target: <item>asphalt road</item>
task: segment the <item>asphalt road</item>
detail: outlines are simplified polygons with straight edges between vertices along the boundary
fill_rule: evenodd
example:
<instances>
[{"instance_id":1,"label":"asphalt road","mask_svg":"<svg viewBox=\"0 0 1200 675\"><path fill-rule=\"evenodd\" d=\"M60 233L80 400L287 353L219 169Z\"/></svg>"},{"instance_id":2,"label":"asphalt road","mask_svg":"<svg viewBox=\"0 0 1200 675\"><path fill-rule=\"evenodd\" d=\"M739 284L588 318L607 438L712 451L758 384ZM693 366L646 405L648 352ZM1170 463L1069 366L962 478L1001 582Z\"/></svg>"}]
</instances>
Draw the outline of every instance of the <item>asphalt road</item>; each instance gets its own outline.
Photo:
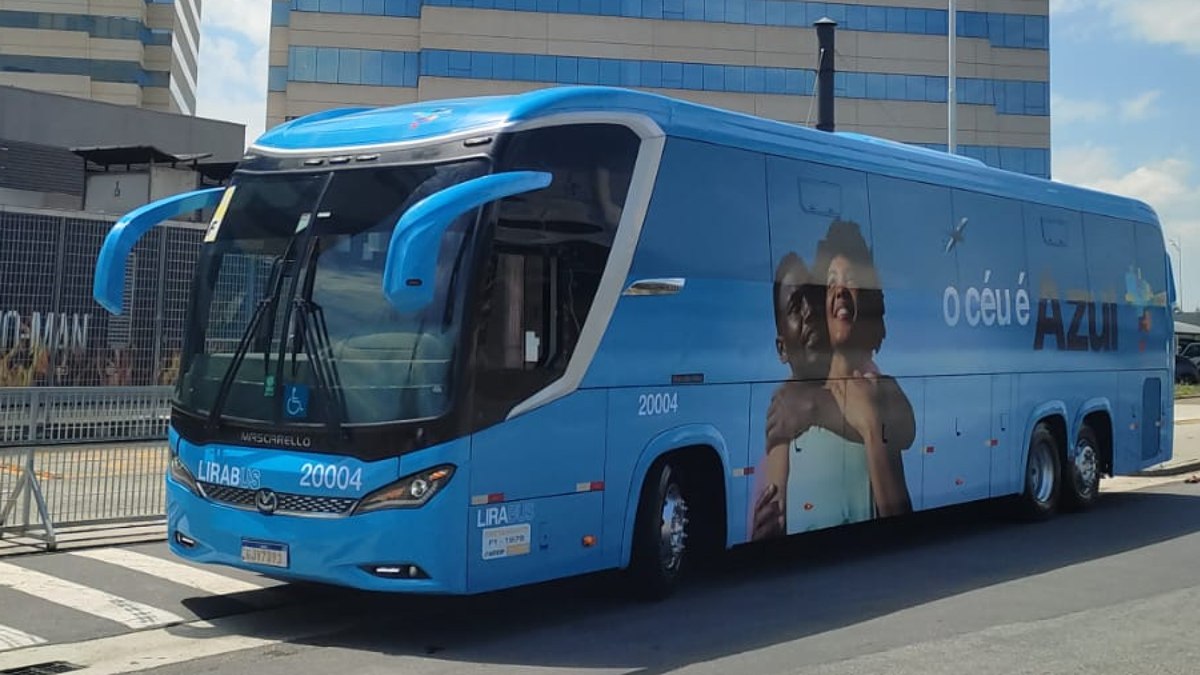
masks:
<instances>
[{"instance_id":1,"label":"asphalt road","mask_svg":"<svg viewBox=\"0 0 1200 675\"><path fill-rule=\"evenodd\" d=\"M988 508L969 507L920 516L907 523L874 525L731 554L668 602L642 605L620 596L618 579L602 576L465 599L428 599L382 596L318 587L281 585L231 570L207 567L195 578L173 567L163 544L0 559L0 623L13 635L38 636L45 644L0 648L0 670L58 660L88 667L80 673L127 672L279 675L405 673L602 672L624 673L873 673L937 675L943 673L1195 673L1200 667L1200 564L1200 487L1180 478L1118 480L1139 490L1106 494L1098 509L1031 526L1008 522ZM109 605L74 587L56 588L54 578L120 598ZM38 588L64 599L54 603L29 592Z\"/></svg>"}]
</instances>

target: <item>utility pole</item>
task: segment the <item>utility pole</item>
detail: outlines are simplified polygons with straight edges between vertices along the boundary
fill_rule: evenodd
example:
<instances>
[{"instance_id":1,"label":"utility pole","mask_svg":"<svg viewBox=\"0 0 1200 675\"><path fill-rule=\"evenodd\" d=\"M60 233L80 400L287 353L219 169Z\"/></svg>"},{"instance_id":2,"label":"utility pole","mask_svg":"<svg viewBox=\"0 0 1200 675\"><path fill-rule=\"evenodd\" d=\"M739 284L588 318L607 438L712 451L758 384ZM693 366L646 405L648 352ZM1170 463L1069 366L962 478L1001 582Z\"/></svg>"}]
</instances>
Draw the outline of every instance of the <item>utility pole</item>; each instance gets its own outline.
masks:
<instances>
[{"instance_id":1,"label":"utility pole","mask_svg":"<svg viewBox=\"0 0 1200 675\"><path fill-rule=\"evenodd\" d=\"M1181 247L1179 243L1178 239L1172 238L1167 241L1176 250L1179 261L1179 282L1177 290L1178 300L1178 305L1182 311L1187 311L1184 302L1183 285L1184 281L1183 276L1183 263Z\"/></svg>"},{"instance_id":2,"label":"utility pole","mask_svg":"<svg viewBox=\"0 0 1200 675\"><path fill-rule=\"evenodd\" d=\"M957 121L956 98L956 72L957 68L956 45L956 0L948 0L948 153L957 154Z\"/></svg>"}]
</instances>

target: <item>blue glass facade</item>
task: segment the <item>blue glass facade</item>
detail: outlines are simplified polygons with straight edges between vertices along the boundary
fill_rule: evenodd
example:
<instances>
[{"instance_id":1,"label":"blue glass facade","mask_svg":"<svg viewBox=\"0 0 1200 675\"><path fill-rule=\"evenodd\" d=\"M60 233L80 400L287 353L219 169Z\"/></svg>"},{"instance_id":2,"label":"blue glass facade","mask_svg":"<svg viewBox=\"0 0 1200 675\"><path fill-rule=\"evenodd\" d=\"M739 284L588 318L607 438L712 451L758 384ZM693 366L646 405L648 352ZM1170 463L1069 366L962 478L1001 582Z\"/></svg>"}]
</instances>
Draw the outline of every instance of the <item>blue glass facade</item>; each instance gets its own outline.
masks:
<instances>
[{"instance_id":1,"label":"blue glass facade","mask_svg":"<svg viewBox=\"0 0 1200 675\"><path fill-rule=\"evenodd\" d=\"M948 35L948 14L947 10L784 0L290 0L291 9L296 11L410 17L419 17L421 5L483 9L741 24L805 27L826 16L838 22L840 30L926 35ZM957 13L958 35L962 37L988 39L994 48L1048 49L1048 16L963 11Z\"/></svg>"},{"instance_id":2,"label":"blue glass facade","mask_svg":"<svg viewBox=\"0 0 1200 675\"><path fill-rule=\"evenodd\" d=\"M41 29L86 32L90 37L97 38L138 40L147 45L169 46L171 42L170 32L152 30L140 21L122 17L109 17L41 12L0 10L0 28Z\"/></svg>"},{"instance_id":3,"label":"blue glass facade","mask_svg":"<svg viewBox=\"0 0 1200 675\"><path fill-rule=\"evenodd\" d=\"M285 93L289 82L417 88L421 77L559 84L588 84L748 95L809 96L815 94L816 72L810 68L729 65L646 59L598 58L548 54L428 49L410 52L289 45L289 65L270 68L269 90ZM789 27L810 30L813 22L827 16L839 23L839 30L944 37L948 31L948 11L940 9L786 0L273 0L272 25L287 26L296 18L291 11L420 19L424 5L484 10L551 13L620 18ZM945 76L843 71L836 74L835 91L838 98L877 101L900 101L945 105L949 83ZM1049 83L1037 76L1032 80L1017 80L958 77L956 95L959 104L990 107L997 115L1043 118L1050 116ZM957 20L958 36L985 40L996 49L1048 50L1048 16L960 10ZM1001 168L1042 177L1050 176L1050 152L1048 148L960 145L959 153ZM945 145L918 144L945 152Z\"/></svg>"},{"instance_id":4,"label":"blue glass facade","mask_svg":"<svg viewBox=\"0 0 1200 675\"><path fill-rule=\"evenodd\" d=\"M296 11L351 14L416 18L420 16L420 8L423 0L290 0L290 8Z\"/></svg>"},{"instance_id":5,"label":"blue glass facade","mask_svg":"<svg viewBox=\"0 0 1200 675\"><path fill-rule=\"evenodd\" d=\"M88 76L97 81L136 84L149 87L167 87L169 83L169 73L162 71L146 71L137 62L93 59L15 55L0 55L0 71L57 74Z\"/></svg>"},{"instance_id":6,"label":"blue glass facade","mask_svg":"<svg viewBox=\"0 0 1200 675\"><path fill-rule=\"evenodd\" d=\"M365 85L403 87L416 87L418 82L420 54L413 52L370 50L346 48L293 46L289 50L289 62L286 79L290 81L353 85Z\"/></svg>"},{"instance_id":7,"label":"blue glass facade","mask_svg":"<svg viewBox=\"0 0 1200 675\"><path fill-rule=\"evenodd\" d=\"M1046 178L1050 178L1050 150L1045 148L1031 148L1000 146L958 145L958 154L980 160L989 165L1020 173ZM949 147L945 144L913 143L917 146L945 152Z\"/></svg>"}]
</instances>

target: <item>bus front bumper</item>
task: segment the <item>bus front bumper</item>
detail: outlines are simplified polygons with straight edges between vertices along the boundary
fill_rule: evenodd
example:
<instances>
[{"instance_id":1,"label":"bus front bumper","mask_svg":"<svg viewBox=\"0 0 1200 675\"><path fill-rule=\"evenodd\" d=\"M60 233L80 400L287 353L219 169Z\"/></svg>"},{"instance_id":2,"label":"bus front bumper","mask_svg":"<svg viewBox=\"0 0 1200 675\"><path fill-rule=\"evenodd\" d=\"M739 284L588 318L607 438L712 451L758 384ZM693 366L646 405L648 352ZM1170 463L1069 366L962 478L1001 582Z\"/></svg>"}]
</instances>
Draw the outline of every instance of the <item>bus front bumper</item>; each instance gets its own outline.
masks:
<instances>
[{"instance_id":1,"label":"bus front bumper","mask_svg":"<svg viewBox=\"0 0 1200 675\"><path fill-rule=\"evenodd\" d=\"M388 510L346 517L324 518L262 514L217 503L199 496L167 476L168 541L171 552L188 561L232 566L282 580L307 581L377 591L435 594L458 594L466 592L465 509L453 509L454 490L445 491L420 508Z\"/></svg>"}]
</instances>

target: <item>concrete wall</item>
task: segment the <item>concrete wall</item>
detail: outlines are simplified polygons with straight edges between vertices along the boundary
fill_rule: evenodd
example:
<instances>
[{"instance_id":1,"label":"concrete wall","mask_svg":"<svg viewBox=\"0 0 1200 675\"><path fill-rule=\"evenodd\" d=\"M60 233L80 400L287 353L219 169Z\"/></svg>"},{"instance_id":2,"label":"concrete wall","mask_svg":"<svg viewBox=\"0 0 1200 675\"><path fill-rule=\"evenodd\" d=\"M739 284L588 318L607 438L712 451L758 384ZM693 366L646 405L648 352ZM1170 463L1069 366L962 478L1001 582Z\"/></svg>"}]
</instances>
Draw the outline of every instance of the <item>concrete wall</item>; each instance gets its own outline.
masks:
<instances>
[{"instance_id":1,"label":"concrete wall","mask_svg":"<svg viewBox=\"0 0 1200 675\"><path fill-rule=\"evenodd\" d=\"M68 148L119 145L153 145L167 152L177 154L212 152L214 161L235 161L243 155L245 144L244 125L108 104L10 87L0 86L0 137Z\"/></svg>"}]
</instances>

